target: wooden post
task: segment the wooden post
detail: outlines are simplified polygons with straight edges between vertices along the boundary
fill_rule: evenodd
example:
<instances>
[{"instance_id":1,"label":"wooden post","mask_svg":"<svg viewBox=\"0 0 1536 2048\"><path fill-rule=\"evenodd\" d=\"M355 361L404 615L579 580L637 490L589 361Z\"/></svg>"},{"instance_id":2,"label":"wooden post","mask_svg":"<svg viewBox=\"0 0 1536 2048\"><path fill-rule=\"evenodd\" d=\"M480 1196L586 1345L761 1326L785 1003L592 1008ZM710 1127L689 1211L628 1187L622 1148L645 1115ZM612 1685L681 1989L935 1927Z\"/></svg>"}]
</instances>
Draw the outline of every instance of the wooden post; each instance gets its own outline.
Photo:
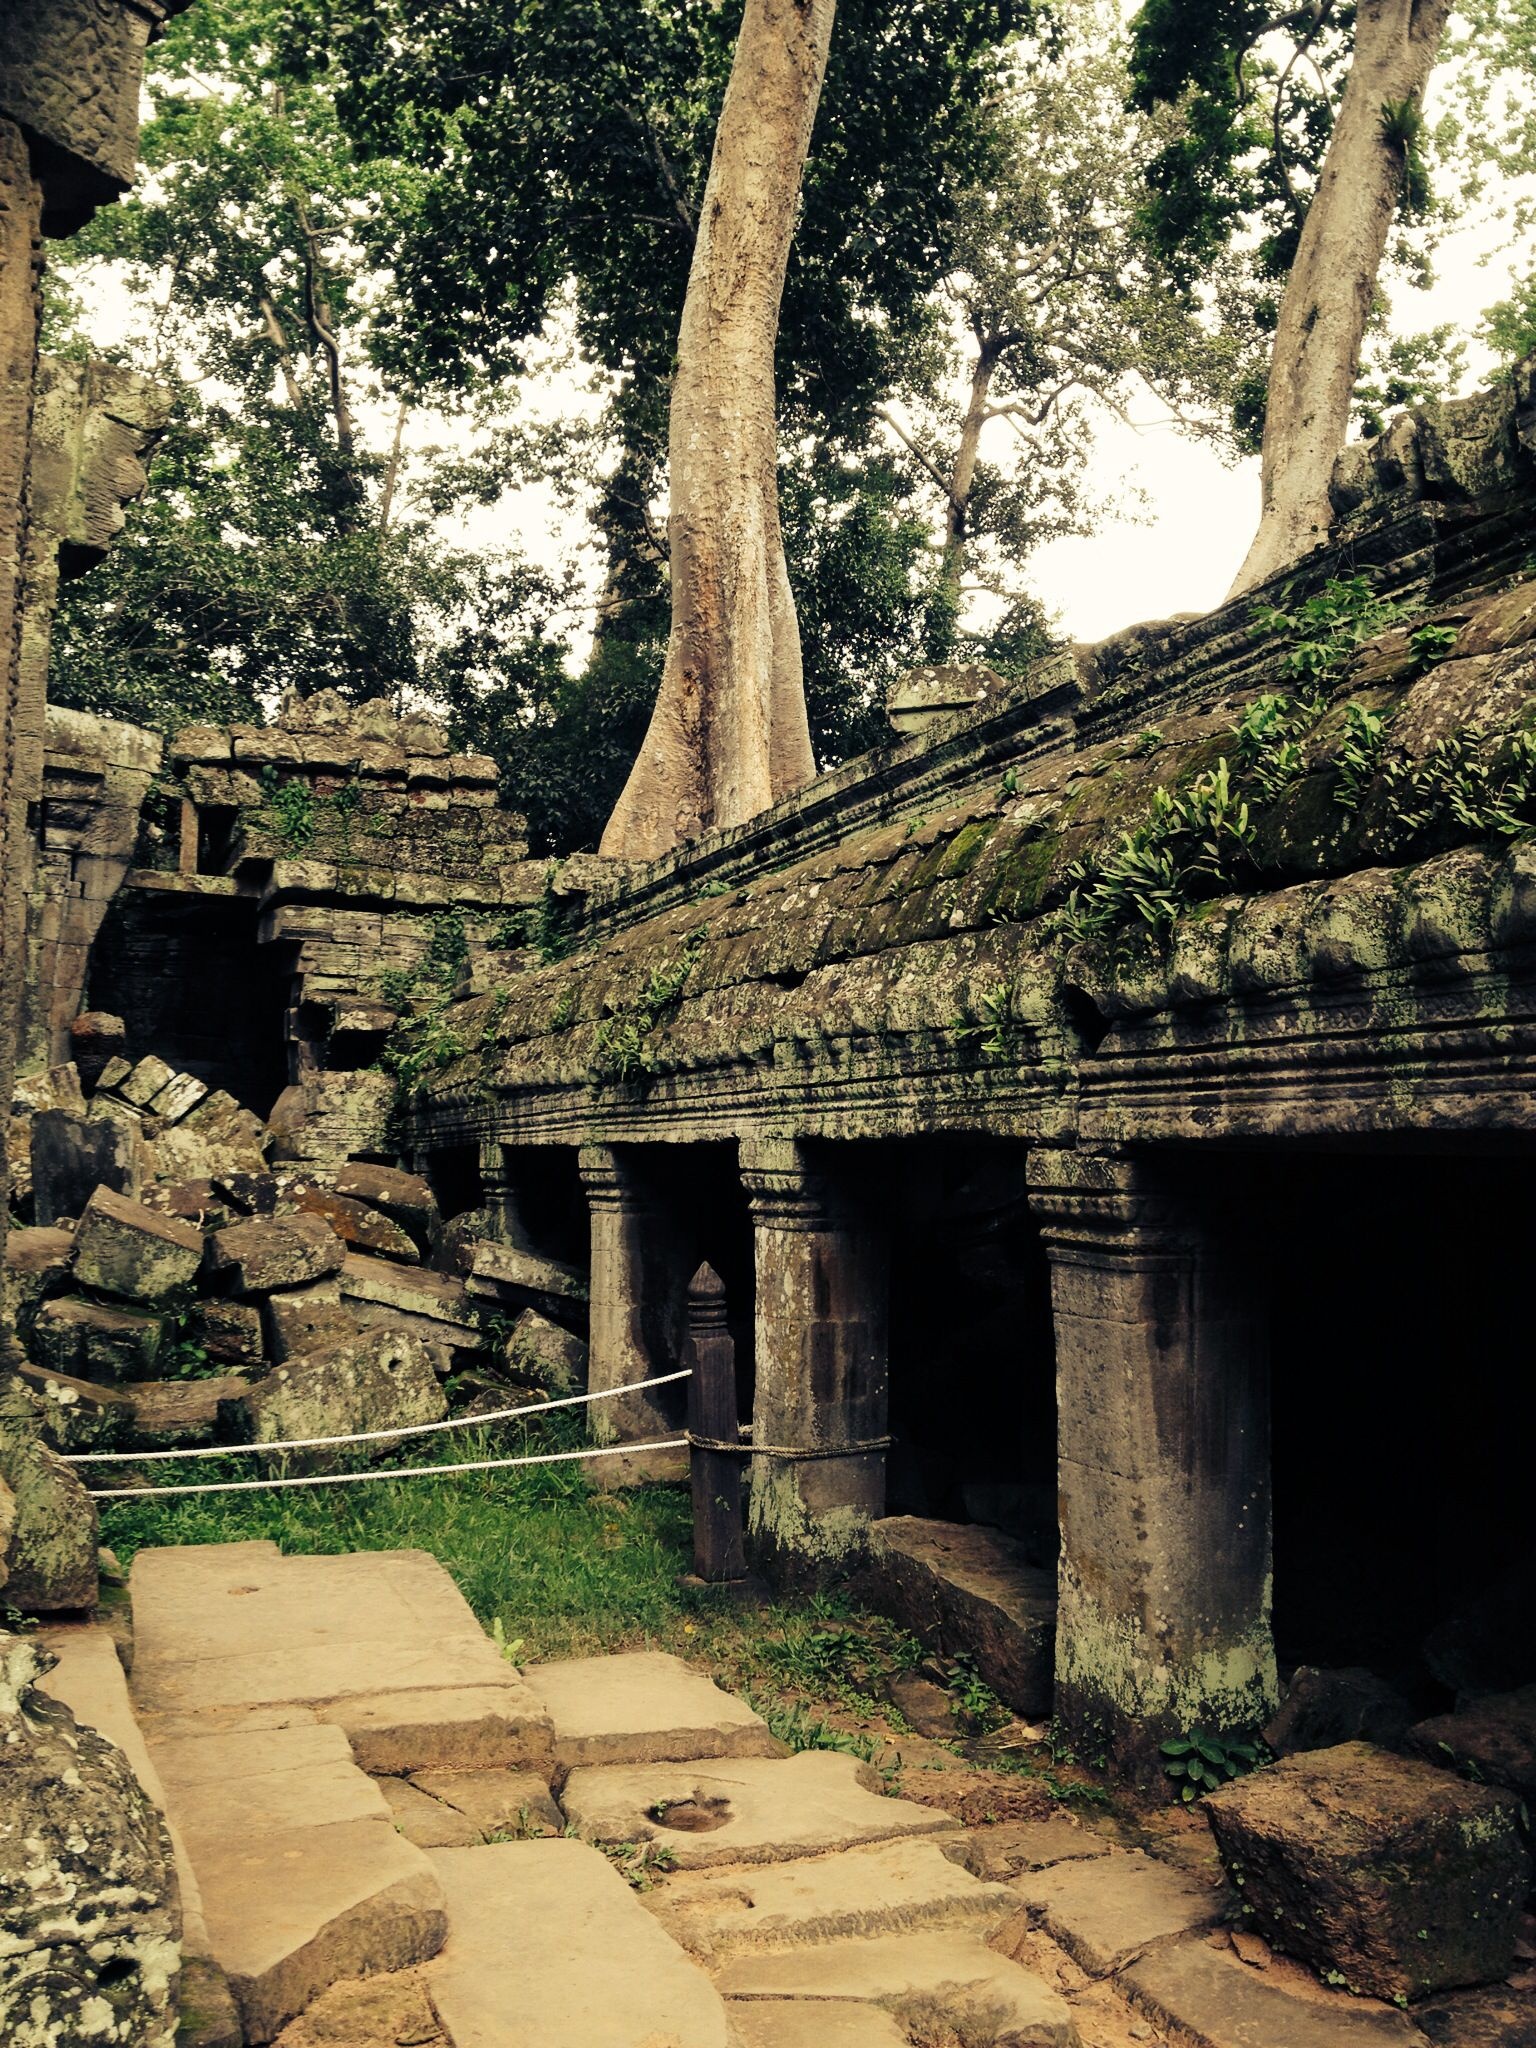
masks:
<instances>
[{"instance_id":1,"label":"wooden post","mask_svg":"<svg viewBox=\"0 0 1536 2048\"><path fill-rule=\"evenodd\" d=\"M688 1430L694 1440L691 1459L695 1575L706 1585L736 1584L747 1578L743 1538L742 1494L744 1458L735 1448L739 1437L735 1369L735 1346L727 1327L725 1285L707 1262L697 1270L688 1288L686 1334L682 1363L692 1371L688 1386ZM728 1450L708 1448L715 1443L734 1447Z\"/></svg>"}]
</instances>

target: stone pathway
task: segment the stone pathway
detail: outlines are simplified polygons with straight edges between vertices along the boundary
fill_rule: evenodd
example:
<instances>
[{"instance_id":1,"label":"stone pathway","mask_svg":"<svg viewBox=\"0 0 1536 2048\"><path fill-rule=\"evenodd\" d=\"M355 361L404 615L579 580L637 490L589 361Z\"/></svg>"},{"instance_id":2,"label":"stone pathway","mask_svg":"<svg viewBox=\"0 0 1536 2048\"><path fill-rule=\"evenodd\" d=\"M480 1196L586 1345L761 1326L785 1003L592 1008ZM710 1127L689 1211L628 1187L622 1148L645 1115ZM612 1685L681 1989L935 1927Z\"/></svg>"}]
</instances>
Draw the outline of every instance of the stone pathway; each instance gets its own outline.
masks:
<instances>
[{"instance_id":1,"label":"stone pathway","mask_svg":"<svg viewBox=\"0 0 1536 2048\"><path fill-rule=\"evenodd\" d=\"M1246 1967L1231 1951L1222 1893L1164 1863L1113 1847L1069 1818L966 1830L948 1814L881 1793L872 1770L839 1751L785 1754L756 1714L675 1658L647 1652L514 1670L502 1659L437 1561L420 1552L286 1558L267 1542L144 1551L134 1560L132 1681L104 1629L79 1625L46 1632L62 1659L49 1687L123 1747L172 1826L187 1904L190 2048L396 2048L934 2048L1127 2048L1140 2043L1219 2048L1429 2048L1410 2018ZM640 1894L616 1866L665 1874Z\"/></svg>"}]
</instances>

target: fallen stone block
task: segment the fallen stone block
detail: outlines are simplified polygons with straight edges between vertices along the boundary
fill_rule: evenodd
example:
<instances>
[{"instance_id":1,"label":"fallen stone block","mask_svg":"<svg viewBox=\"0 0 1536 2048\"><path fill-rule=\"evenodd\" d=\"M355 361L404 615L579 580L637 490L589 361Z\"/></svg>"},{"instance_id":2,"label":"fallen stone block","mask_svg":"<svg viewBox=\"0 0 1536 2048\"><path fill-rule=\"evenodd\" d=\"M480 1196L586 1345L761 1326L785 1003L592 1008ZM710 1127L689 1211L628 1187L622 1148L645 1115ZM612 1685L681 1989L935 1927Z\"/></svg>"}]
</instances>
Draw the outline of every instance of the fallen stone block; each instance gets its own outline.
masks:
<instances>
[{"instance_id":1,"label":"fallen stone block","mask_svg":"<svg viewBox=\"0 0 1536 2048\"><path fill-rule=\"evenodd\" d=\"M6 1325L25 1337L40 1303L67 1287L73 1250L73 1235L56 1227L12 1228L5 1236L3 1254L3 1283L0 1287L0 1312Z\"/></svg>"},{"instance_id":2,"label":"fallen stone block","mask_svg":"<svg viewBox=\"0 0 1536 2048\"><path fill-rule=\"evenodd\" d=\"M586 1385L589 1346L579 1337L531 1308L520 1312L508 1337L503 1354L511 1375L557 1396L583 1390Z\"/></svg>"},{"instance_id":3,"label":"fallen stone block","mask_svg":"<svg viewBox=\"0 0 1536 2048\"><path fill-rule=\"evenodd\" d=\"M119 2040L150 2048L172 2048L177 2022L176 1998L181 1926L175 1871L167 1832L122 1752L37 1686L56 1659L40 1645L19 1636L0 1635L0 1743L3 1747L5 1824L0 1840L0 2040L67 2043L104 2040L109 2023Z\"/></svg>"},{"instance_id":4,"label":"fallen stone block","mask_svg":"<svg viewBox=\"0 0 1536 2048\"><path fill-rule=\"evenodd\" d=\"M527 1666L522 1676L552 1718L556 1758L566 1766L687 1761L708 1758L783 1755L783 1749L756 1711L674 1656L655 1652L635 1652Z\"/></svg>"},{"instance_id":5,"label":"fallen stone block","mask_svg":"<svg viewBox=\"0 0 1536 2048\"><path fill-rule=\"evenodd\" d=\"M1278 1711L1262 1731L1265 1744L1278 1757L1337 1745L1346 1741L1365 1740L1387 1748L1398 1748L1414 1718L1413 1709L1400 1693L1363 1667L1324 1669L1302 1666L1294 1672Z\"/></svg>"},{"instance_id":6,"label":"fallen stone block","mask_svg":"<svg viewBox=\"0 0 1536 2048\"><path fill-rule=\"evenodd\" d=\"M15 1115L35 1116L52 1108L83 1116L86 1105L79 1074L74 1064L70 1062L18 1077L13 1086L12 1110Z\"/></svg>"},{"instance_id":7,"label":"fallen stone block","mask_svg":"<svg viewBox=\"0 0 1536 2048\"><path fill-rule=\"evenodd\" d=\"M564 1833L564 1817L553 1800L544 1777L535 1773L493 1769L473 1771L435 1771L414 1773L411 1784L437 1802L451 1808L473 1825L482 1838L509 1834L519 1838Z\"/></svg>"},{"instance_id":8,"label":"fallen stone block","mask_svg":"<svg viewBox=\"0 0 1536 2048\"><path fill-rule=\"evenodd\" d=\"M80 1477L45 1444L40 1431L45 1412L39 1400L18 1382L0 1386L0 1483L9 1494L9 1529L0 1528L0 1577L5 1604L24 1613L69 1612L93 1606L97 1592L97 1513Z\"/></svg>"},{"instance_id":9,"label":"fallen stone block","mask_svg":"<svg viewBox=\"0 0 1536 2048\"><path fill-rule=\"evenodd\" d=\"M255 1305L237 1302L209 1300L199 1303L188 1318L187 1331L190 1340L205 1351L210 1360L240 1366L259 1367L264 1357L264 1338L261 1312Z\"/></svg>"},{"instance_id":10,"label":"fallen stone block","mask_svg":"<svg viewBox=\"0 0 1536 2048\"><path fill-rule=\"evenodd\" d=\"M61 1217L79 1217L97 1185L131 1196L136 1186L137 1164L134 1134L108 1118L52 1108L32 1119L30 1147L34 1221L48 1226Z\"/></svg>"},{"instance_id":11,"label":"fallen stone block","mask_svg":"<svg viewBox=\"0 0 1536 2048\"><path fill-rule=\"evenodd\" d=\"M452 1341L476 1347L481 1341L464 1285L451 1277L356 1254L348 1254L341 1269L340 1291L345 1299L390 1309L439 1323L452 1332Z\"/></svg>"},{"instance_id":12,"label":"fallen stone block","mask_svg":"<svg viewBox=\"0 0 1536 2048\"><path fill-rule=\"evenodd\" d=\"M94 1087L98 1092L114 1090L132 1072L132 1062L121 1056L108 1057L95 1079Z\"/></svg>"},{"instance_id":13,"label":"fallen stone block","mask_svg":"<svg viewBox=\"0 0 1536 2048\"><path fill-rule=\"evenodd\" d=\"M999 1531L904 1516L884 1518L871 1526L868 1564L861 1580L864 1595L874 1607L893 1616L936 1652L964 1649L985 1681L1014 1712L1030 1718L1050 1714L1053 1700L1056 1601L1055 1574L1028 1563L1023 1545Z\"/></svg>"},{"instance_id":14,"label":"fallen stone block","mask_svg":"<svg viewBox=\"0 0 1536 2048\"><path fill-rule=\"evenodd\" d=\"M148 1110L155 1097L177 1079L176 1071L156 1055L148 1055L138 1061L116 1091L123 1099L139 1109Z\"/></svg>"},{"instance_id":15,"label":"fallen stone block","mask_svg":"<svg viewBox=\"0 0 1536 2048\"><path fill-rule=\"evenodd\" d=\"M440 1219L437 1202L425 1180L407 1171L366 1162L350 1162L315 1173L314 1179L342 1196L364 1202L424 1241L435 1231Z\"/></svg>"},{"instance_id":16,"label":"fallen stone block","mask_svg":"<svg viewBox=\"0 0 1536 2048\"><path fill-rule=\"evenodd\" d=\"M1404 2013L1382 2010L1364 2011L1346 1992L1325 2000L1296 1996L1236 1959L1201 1941L1160 1945L1131 1965L1120 1982L1135 2004L1176 2039L1195 2048L1250 2048L1250 2044L1274 2044L1274 2048L1424 2048L1425 2037Z\"/></svg>"},{"instance_id":17,"label":"fallen stone block","mask_svg":"<svg viewBox=\"0 0 1536 2048\"><path fill-rule=\"evenodd\" d=\"M126 1044L126 1027L123 1019L105 1011L88 1011L77 1015L70 1025L71 1052L83 1086L89 1090L98 1087L108 1064L120 1060ZM124 1078L131 1068L124 1062Z\"/></svg>"},{"instance_id":18,"label":"fallen stone block","mask_svg":"<svg viewBox=\"0 0 1536 2048\"><path fill-rule=\"evenodd\" d=\"M138 1448L169 1448L233 1440L226 1419L230 1405L244 1397L250 1383L240 1375L227 1375L200 1379L143 1382L131 1388L133 1441Z\"/></svg>"},{"instance_id":19,"label":"fallen stone block","mask_svg":"<svg viewBox=\"0 0 1536 2048\"><path fill-rule=\"evenodd\" d=\"M132 1398L120 1390L30 1364L21 1365L20 1378L42 1403L42 1431L48 1446L62 1454L122 1448L126 1443L135 1413Z\"/></svg>"},{"instance_id":20,"label":"fallen stone block","mask_svg":"<svg viewBox=\"0 0 1536 2048\"><path fill-rule=\"evenodd\" d=\"M215 1090L177 1123L158 1133L153 1147L160 1177L177 1179L224 1178L237 1173L261 1174L265 1171L268 1134L262 1121L224 1091Z\"/></svg>"},{"instance_id":21,"label":"fallen stone block","mask_svg":"<svg viewBox=\"0 0 1536 2048\"><path fill-rule=\"evenodd\" d=\"M237 1171L214 1173L213 1183L217 1191L233 1209L244 1215L270 1215L276 1212L278 1193L278 1180L276 1174L264 1171Z\"/></svg>"},{"instance_id":22,"label":"fallen stone block","mask_svg":"<svg viewBox=\"0 0 1536 2048\"><path fill-rule=\"evenodd\" d=\"M284 1363L320 1350L344 1346L357 1340L361 1328L354 1310L341 1302L339 1287L334 1278L269 1297L262 1307L267 1351L275 1362Z\"/></svg>"},{"instance_id":23,"label":"fallen stone block","mask_svg":"<svg viewBox=\"0 0 1536 2048\"><path fill-rule=\"evenodd\" d=\"M1408 1732L1408 1751L1428 1762L1472 1775L1480 1782L1514 1792L1530 1807L1536 1807L1536 1685L1529 1685L1507 1693L1486 1695L1453 1712L1420 1722Z\"/></svg>"},{"instance_id":24,"label":"fallen stone block","mask_svg":"<svg viewBox=\"0 0 1536 2048\"><path fill-rule=\"evenodd\" d=\"M391 1219L363 1203L301 1178L286 1175L279 1179L279 1207L285 1211L320 1216L351 1251L414 1265L420 1256L416 1241Z\"/></svg>"},{"instance_id":25,"label":"fallen stone block","mask_svg":"<svg viewBox=\"0 0 1536 2048\"><path fill-rule=\"evenodd\" d=\"M253 1215L215 1234L209 1250L209 1270L218 1283L243 1296L262 1295L305 1286L341 1271L346 1248L327 1223L317 1216L265 1217Z\"/></svg>"},{"instance_id":26,"label":"fallen stone block","mask_svg":"<svg viewBox=\"0 0 1536 2048\"><path fill-rule=\"evenodd\" d=\"M641 2048L729 2048L731 2034L723 2001L702 1970L681 1952L599 1852L574 1841L553 1840L430 1852L430 1860L442 1883L453 1932L452 1942L426 1971L433 2005L452 2039L465 2048Z\"/></svg>"},{"instance_id":27,"label":"fallen stone block","mask_svg":"<svg viewBox=\"0 0 1536 2048\"><path fill-rule=\"evenodd\" d=\"M470 1296L514 1311L530 1306L545 1314L570 1320L585 1315L588 1301L588 1278L575 1268L516 1247L484 1241L474 1248L467 1284Z\"/></svg>"},{"instance_id":28,"label":"fallen stone block","mask_svg":"<svg viewBox=\"0 0 1536 2048\"><path fill-rule=\"evenodd\" d=\"M1420 1997L1446 1987L1492 1981L1510 1968L1529 1871L1513 1798L1360 1742L1295 1756L1220 1789L1203 1802L1225 1862L1240 1890L1252 1927L1271 1943L1383 1999Z\"/></svg>"},{"instance_id":29,"label":"fallen stone block","mask_svg":"<svg viewBox=\"0 0 1536 2048\"><path fill-rule=\"evenodd\" d=\"M959 2039L976 2038L1002 2048L1076 2048L1077 2034L1066 2001L1030 1971L992 1951L976 1934L961 1930L918 1930L900 1935L832 1942L822 1947L735 1958L717 1977L718 1988L731 2001L796 1998L818 2007L826 2000L851 2000L881 2006L906 2027L946 2025Z\"/></svg>"},{"instance_id":30,"label":"fallen stone block","mask_svg":"<svg viewBox=\"0 0 1536 2048\"><path fill-rule=\"evenodd\" d=\"M107 1188L97 1188L84 1208L75 1237L75 1275L80 1284L100 1292L135 1301L158 1302L192 1285L202 1264L204 1248L202 1232L179 1219L157 1215L140 1204Z\"/></svg>"},{"instance_id":31,"label":"fallen stone block","mask_svg":"<svg viewBox=\"0 0 1536 2048\"><path fill-rule=\"evenodd\" d=\"M562 1795L562 1807L579 1837L590 1842L656 1841L666 1846L679 1867L698 1868L726 1862L759 1863L832 1851L897 1837L952 1830L957 1824L949 1814L869 1791L859 1760L836 1751L806 1751L781 1759L750 1757L708 1762L586 1767L571 1771Z\"/></svg>"},{"instance_id":32,"label":"fallen stone block","mask_svg":"<svg viewBox=\"0 0 1536 2048\"><path fill-rule=\"evenodd\" d=\"M1103 1977L1116 1970L1148 1944L1215 1925L1231 1905L1224 1887L1207 1884L1139 1852L1116 1852L1103 1858L1059 1863L1016 1879L1013 1890L1034 1924L1039 1924L1090 1976Z\"/></svg>"},{"instance_id":33,"label":"fallen stone block","mask_svg":"<svg viewBox=\"0 0 1536 2048\"><path fill-rule=\"evenodd\" d=\"M70 1294L45 1302L36 1315L29 1344L35 1362L56 1372L108 1386L151 1377L163 1341L163 1319L146 1312L112 1307Z\"/></svg>"},{"instance_id":34,"label":"fallen stone block","mask_svg":"<svg viewBox=\"0 0 1536 2048\"><path fill-rule=\"evenodd\" d=\"M726 1957L749 1949L788 1948L923 1929L965 1927L985 1937L1017 1916L1018 1900L1006 1885L978 1881L946 1856L940 1843L929 1840L895 1840L829 1857L674 1876L652 1907L677 1940L712 1967Z\"/></svg>"},{"instance_id":35,"label":"fallen stone block","mask_svg":"<svg viewBox=\"0 0 1536 2048\"><path fill-rule=\"evenodd\" d=\"M278 1366L243 1395L254 1442L274 1442L407 1427L444 1419L448 1406L426 1348L410 1335L380 1331L363 1335L347 1347L313 1352ZM380 1455L391 1455L398 1446L388 1442L374 1447ZM304 1459L309 1465L325 1454L316 1453Z\"/></svg>"},{"instance_id":36,"label":"fallen stone block","mask_svg":"<svg viewBox=\"0 0 1536 2048\"><path fill-rule=\"evenodd\" d=\"M155 1094L148 1106L151 1114L163 1124L173 1124L179 1121L207 1097L210 1091L207 1084L191 1074L179 1073Z\"/></svg>"},{"instance_id":37,"label":"fallen stone block","mask_svg":"<svg viewBox=\"0 0 1536 2048\"><path fill-rule=\"evenodd\" d=\"M221 1228L235 1220L237 1214L219 1194L211 1178L203 1177L195 1180L153 1183L142 1190L140 1198L146 1207L158 1213L179 1217L205 1231Z\"/></svg>"}]
</instances>

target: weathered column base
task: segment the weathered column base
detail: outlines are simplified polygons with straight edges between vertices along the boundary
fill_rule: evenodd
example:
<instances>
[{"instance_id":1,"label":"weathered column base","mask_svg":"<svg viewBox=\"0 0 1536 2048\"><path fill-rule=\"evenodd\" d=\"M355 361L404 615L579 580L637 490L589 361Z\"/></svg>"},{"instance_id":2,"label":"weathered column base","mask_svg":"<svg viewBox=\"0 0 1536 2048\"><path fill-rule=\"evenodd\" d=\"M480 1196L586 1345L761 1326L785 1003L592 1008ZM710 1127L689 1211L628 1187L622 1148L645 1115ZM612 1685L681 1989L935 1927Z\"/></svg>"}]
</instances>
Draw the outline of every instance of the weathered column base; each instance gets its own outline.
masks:
<instances>
[{"instance_id":1,"label":"weathered column base","mask_svg":"<svg viewBox=\"0 0 1536 2048\"><path fill-rule=\"evenodd\" d=\"M1272 1712L1278 1691L1271 1631L1270 1480L1267 1359L1262 1319L1244 1293L1225 1222L1187 1199L1175 1169L1136 1161L1046 1152L1031 1160L1031 1189L1051 1262L1057 1349L1061 1537L1055 1707L1058 1732L1086 1762L1106 1761L1149 1786L1167 1786L1159 1743L1192 1732L1228 1737L1251 1734Z\"/></svg>"}]
</instances>

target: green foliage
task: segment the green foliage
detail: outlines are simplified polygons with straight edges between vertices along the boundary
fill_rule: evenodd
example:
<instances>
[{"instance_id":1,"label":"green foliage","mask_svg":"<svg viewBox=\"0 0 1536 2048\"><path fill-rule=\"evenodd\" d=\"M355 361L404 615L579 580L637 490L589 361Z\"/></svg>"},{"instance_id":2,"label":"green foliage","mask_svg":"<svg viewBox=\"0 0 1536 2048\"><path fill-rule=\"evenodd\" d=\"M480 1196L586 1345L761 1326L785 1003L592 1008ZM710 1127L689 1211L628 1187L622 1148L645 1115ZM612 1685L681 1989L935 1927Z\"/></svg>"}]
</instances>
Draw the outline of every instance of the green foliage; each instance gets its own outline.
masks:
<instances>
[{"instance_id":1,"label":"green foliage","mask_svg":"<svg viewBox=\"0 0 1536 2048\"><path fill-rule=\"evenodd\" d=\"M955 1039L962 1043L975 1042L983 1056L989 1060L1000 1061L1016 1053L1025 1034L1025 1023L1018 1009L1016 983L1006 982L982 991L977 997L974 1011L968 1010L955 1018L951 1027Z\"/></svg>"},{"instance_id":2,"label":"green foliage","mask_svg":"<svg viewBox=\"0 0 1536 2048\"><path fill-rule=\"evenodd\" d=\"M1138 923L1159 934L1170 928L1181 908L1196 897L1228 884L1252 857L1253 835L1248 802L1234 789L1228 763L1224 757L1180 793L1159 786L1152 791L1150 815L1134 829L1122 832L1114 846L1075 862L1068 873L1072 884L1063 913L1063 927L1074 940L1095 937Z\"/></svg>"},{"instance_id":3,"label":"green foliage","mask_svg":"<svg viewBox=\"0 0 1536 2048\"><path fill-rule=\"evenodd\" d=\"M1282 693L1263 693L1246 707L1233 732L1235 757L1240 771L1259 801L1272 802L1299 776L1303 763L1299 741L1321 715L1321 702L1312 699L1298 701Z\"/></svg>"},{"instance_id":4,"label":"green foliage","mask_svg":"<svg viewBox=\"0 0 1536 2048\"><path fill-rule=\"evenodd\" d=\"M1454 647L1459 636L1459 629L1454 625L1427 623L1411 631L1408 638L1410 649L1422 665L1426 668L1443 659Z\"/></svg>"},{"instance_id":5,"label":"green foliage","mask_svg":"<svg viewBox=\"0 0 1536 2048\"><path fill-rule=\"evenodd\" d=\"M1518 280L1510 297L1493 305L1485 315L1479 331L1479 338L1507 365L1517 364L1536 352L1536 268Z\"/></svg>"},{"instance_id":6,"label":"green foliage","mask_svg":"<svg viewBox=\"0 0 1536 2048\"><path fill-rule=\"evenodd\" d=\"M1262 1760L1260 1750L1251 1742L1199 1731L1164 1741L1160 1746L1166 1775L1177 1784L1181 1798L1186 1804L1259 1766Z\"/></svg>"},{"instance_id":7,"label":"green foliage","mask_svg":"<svg viewBox=\"0 0 1536 2048\"><path fill-rule=\"evenodd\" d=\"M1292 585L1283 587L1279 605L1261 604L1254 607L1253 630L1256 635L1280 634L1286 642L1276 666L1308 697L1316 698L1346 669L1362 646L1402 618L1404 607L1398 602L1378 596L1364 575L1330 579L1323 588L1289 609Z\"/></svg>"},{"instance_id":8,"label":"green foliage","mask_svg":"<svg viewBox=\"0 0 1536 2048\"><path fill-rule=\"evenodd\" d=\"M310 785L301 779L282 780L272 763L262 768L261 784L265 800L266 823L285 850L291 853L301 853L313 843L316 830L314 793Z\"/></svg>"},{"instance_id":9,"label":"green foliage","mask_svg":"<svg viewBox=\"0 0 1536 2048\"><path fill-rule=\"evenodd\" d=\"M542 964L551 964L565 957L573 943L572 935L565 927L554 886L558 877L560 862L552 862L546 870L541 895L533 905L507 913L492 934L491 943L496 948L512 949L526 947L535 950Z\"/></svg>"},{"instance_id":10,"label":"green foliage","mask_svg":"<svg viewBox=\"0 0 1536 2048\"><path fill-rule=\"evenodd\" d=\"M947 1688L951 1695L951 1710L964 1727L974 1734L985 1734L1006 1725L1013 1717L992 1689L980 1675L974 1657L960 1652L951 1659Z\"/></svg>"},{"instance_id":11,"label":"green foliage","mask_svg":"<svg viewBox=\"0 0 1536 2048\"><path fill-rule=\"evenodd\" d=\"M1521 727L1493 731L1470 726L1437 742L1420 761L1388 765L1387 782L1392 820L1402 832L1413 837L1437 835L1451 828L1476 837L1523 839L1536 830L1536 731Z\"/></svg>"},{"instance_id":12,"label":"green foliage","mask_svg":"<svg viewBox=\"0 0 1536 2048\"><path fill-rule=\"evenodd\" d=\"M448 1020L448 1011L454 1000L470 956L463 916L456 907L433 913L428 922L428 943L421 961L412 970L385 970L377 979L381 998L403 1013L385 1045L382 1057L384 1068L395 1075L400 1098L407 1098L427 1075L464 1056L469 1049Z\"/></svg>"},{"instance_id":13,"label":"green foliage","mask_svg":"<svg viewBox=\"0 0 1536 2048\"><path fill-rule=\"evenodd\" d=\"M655 1888L658 1877L663 1877L676 1868L676 1855L668 1846L651 1838L637 1842L617 1843L604 1842L595 1844L636 1892L645 1893Z\"/></svg>"},{"instance_id":14,"label":"green foliage","mask_svg":"<svg viewBox=\"0 0 1536 2048\"><path fill-rule=\"evenodd\" d=\"M627 1082L642 1079L656 1071L656 1057L650 1036L678 1005L694 966L697 953L707 934L702 927L689 935L677 959L653 971L642 994L633 1003L613 1012L599 1023L593 1042L591 1069L594 1079Z\"/></svg>"},{"instance_id":15,"label":"green foliage","mask_svg":"<svg viewBox=\"0 0 1536 2048\"><path fill-rule=\"evenodd\" d=\"M1344 706L1344 730L1338 749L1339 777L1333 798L1339 809L1351 814L1358 810L1366 789L1375 774L1385 747L1391 715L1388 711L1377 712L1353 701Z\"/></svg>"}]
</instances>

